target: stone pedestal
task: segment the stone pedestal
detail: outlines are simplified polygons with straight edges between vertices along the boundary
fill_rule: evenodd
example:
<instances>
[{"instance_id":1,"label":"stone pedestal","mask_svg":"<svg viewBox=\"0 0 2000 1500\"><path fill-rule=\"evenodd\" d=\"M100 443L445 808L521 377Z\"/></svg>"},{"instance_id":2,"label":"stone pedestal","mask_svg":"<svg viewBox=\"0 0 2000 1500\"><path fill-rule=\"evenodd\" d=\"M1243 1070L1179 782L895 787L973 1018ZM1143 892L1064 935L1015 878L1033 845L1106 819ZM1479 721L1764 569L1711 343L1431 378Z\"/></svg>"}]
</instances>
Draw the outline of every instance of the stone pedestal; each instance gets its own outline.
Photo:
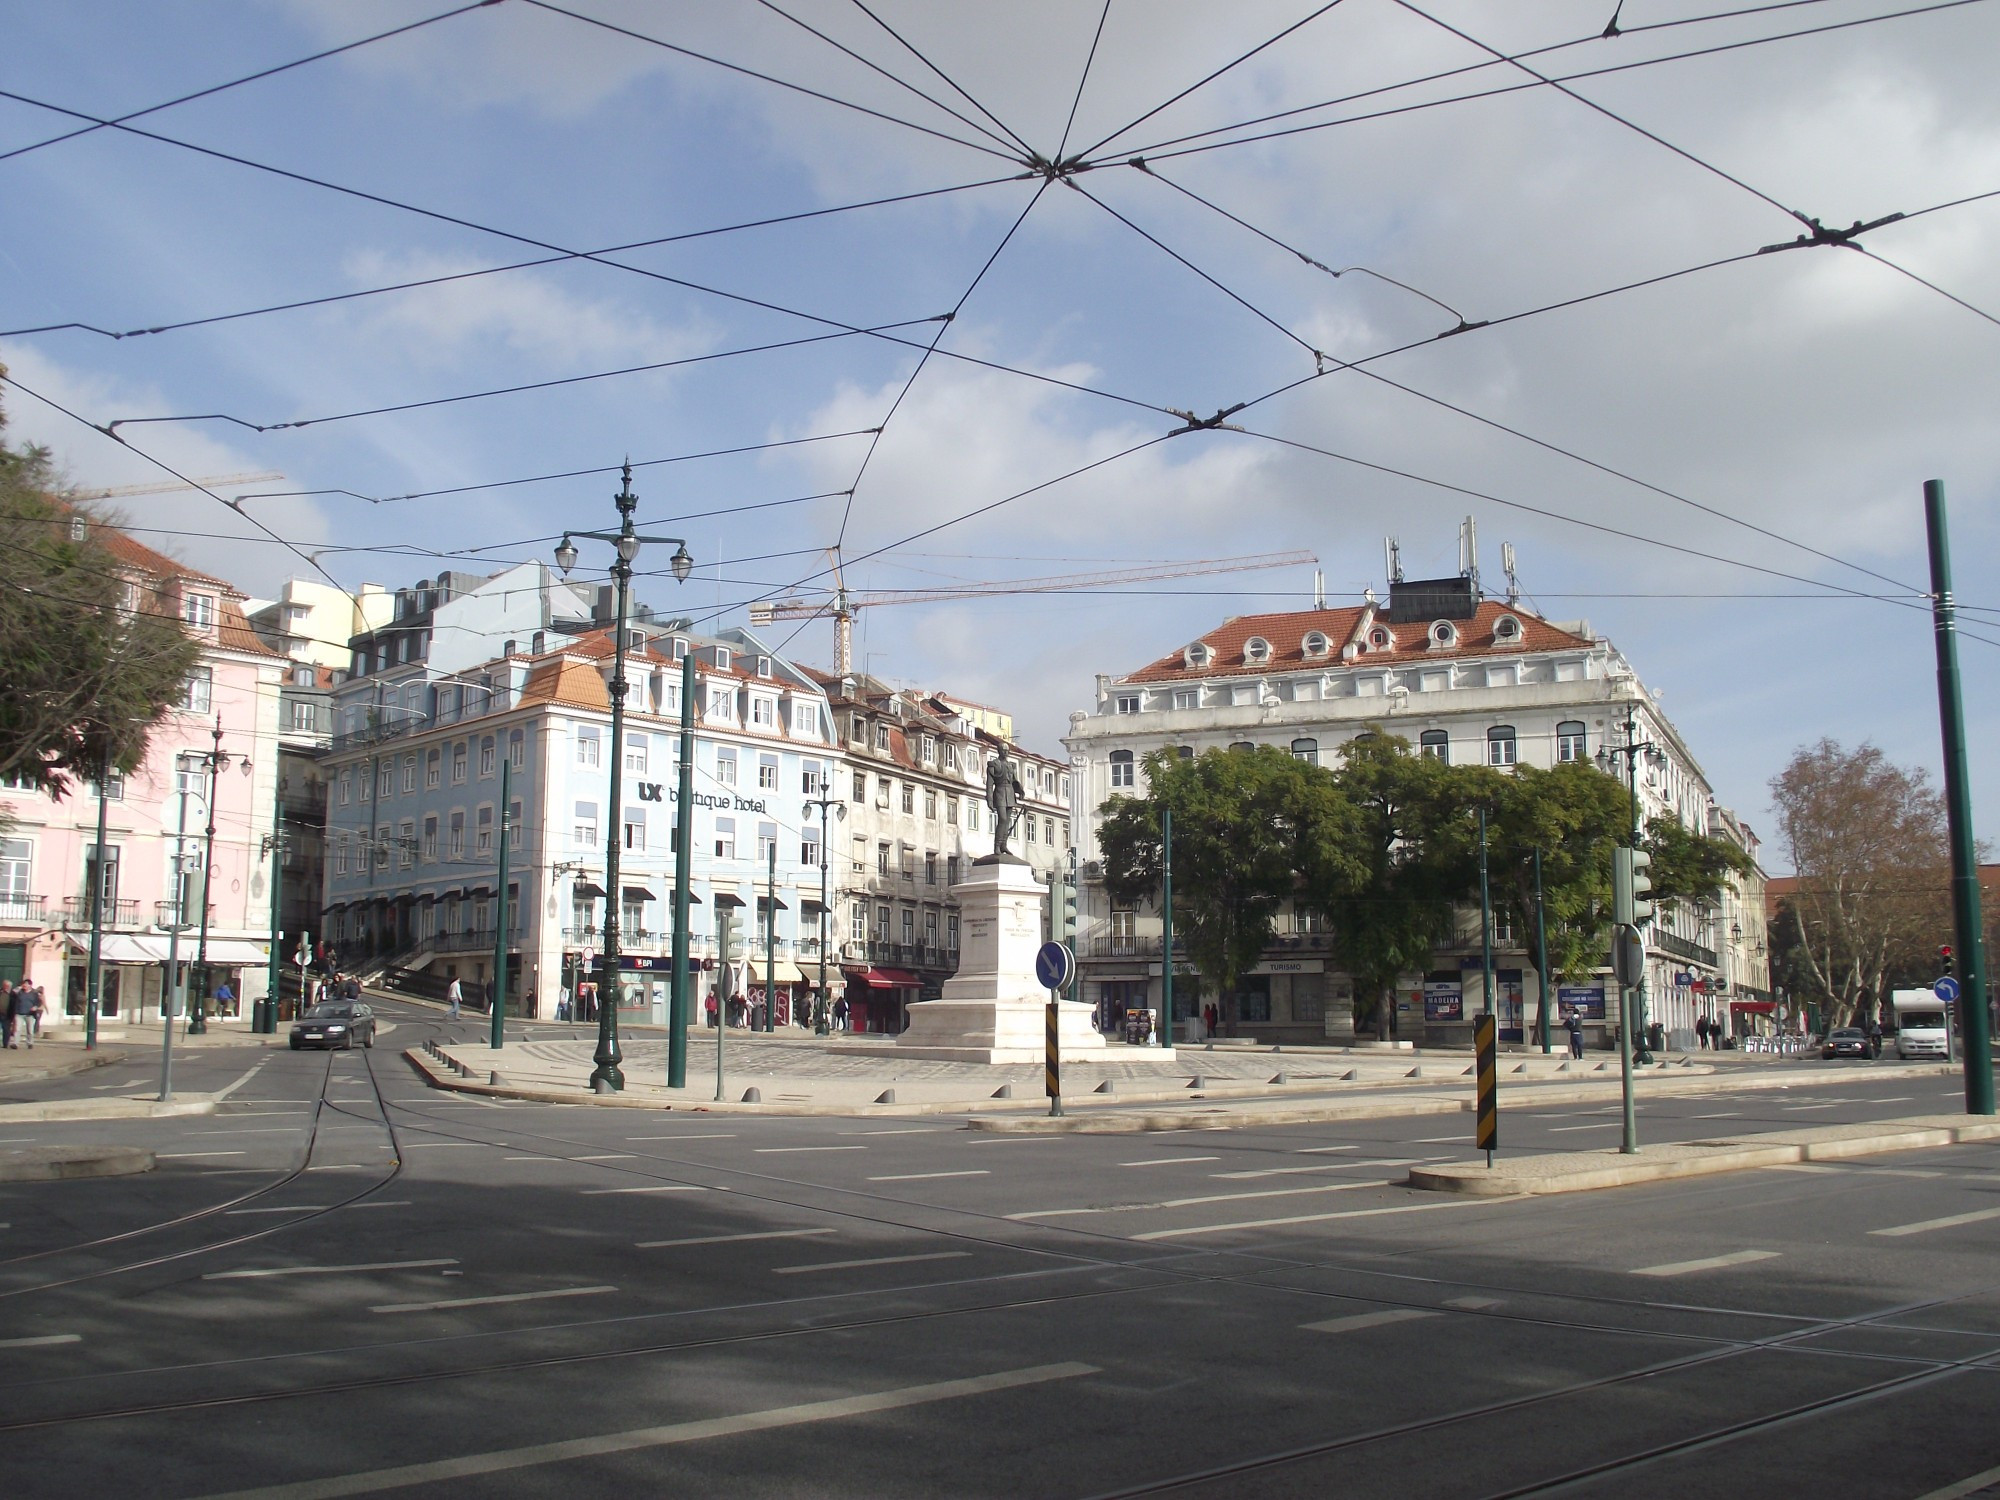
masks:
<instances>
[{"instance_id":1,"label":"stone pedestal","mask_svg":"<svg viewBox=\"0 0 2000 1500\"><path fill-rule=\"evenodd\" d=\"M967 879L951 888L960 903L961 932L958 973L944 983L942 998L909 1006L907 1029L895 1039L899 1054L913 1057L993 1063L1032 1063L1044 1060L1047 992L1039 986L1034 970L1035 956L1043 940L1041 910L1046 891L1023 860L988 857L972 864ZM1089 1008L1078 1001L1059 1004L1059 1044L1065 1061L1087 1054L1102 1055L1105 1039L1090 1026Z\"/></svg>"}]
</instances>

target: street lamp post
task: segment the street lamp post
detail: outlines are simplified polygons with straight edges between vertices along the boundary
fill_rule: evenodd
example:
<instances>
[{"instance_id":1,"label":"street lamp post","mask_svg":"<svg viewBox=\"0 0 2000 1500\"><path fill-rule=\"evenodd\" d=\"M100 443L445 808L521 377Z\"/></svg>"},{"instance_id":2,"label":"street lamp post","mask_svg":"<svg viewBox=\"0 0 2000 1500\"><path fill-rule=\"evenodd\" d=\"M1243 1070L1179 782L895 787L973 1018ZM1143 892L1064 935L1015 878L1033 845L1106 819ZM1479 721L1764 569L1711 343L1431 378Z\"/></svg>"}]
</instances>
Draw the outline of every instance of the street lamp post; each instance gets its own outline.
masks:
<instances>
[{"instance_id":1,"label":"street lamp post","mask_svg":"<svg viewBox=\"0 0 2000 1500\"><path fill-rule=\"evenodd\" d=\"M163 1104L171 1100L172 1039L179 1008L176 1002L180 991L179 938L188 925L185 918L186 884L185 853L188 766L194 757L185 754L177 758L177 826L172 864L173 877L173 920L170 927L166 993L162 997L163 1033L159 1101Z\"/></svg>"},{"instance_id":2,"label":"street lamp post","mask_svg":"<svg viewBox=\"0 0 2000 1500\"><path fill-rule=\"evenodd\" d=\"M617 532L566 532L554 553L556 562L566 577L578 558L573 536L612 543L617 556L611 571L615 582L614 674L609 688L612 718L606 889L598 1041L589 1087L600 1094L622 1091L623 1080L617 1022L621 888L619 878L622 831L622 770L624 710L628 686L625 672L626 628L632 565L644 543L676 544L670 567L676 581L684 582L692 571L693 560L681 538L641 536L635 531L633 517L639 498L630 490L630 463L623 465L621 489L614 498L621 522Z\"/></svg>"},{"instance_id":3,"label":"street lamp post","mask_svg":"<svg viewBox=\"0 0 2000 1500\"><path fill-rule=\"evenodd\" d=\"M821 865L822 879L819 944L820 978L815 1025L815 1034L823 1036L829 1034L828 966L827 957L830 855L829 816L834 815L845 820L845 800L831 795L831 781L823 775L820 784L821 796L808 798L805 804L805 815L809 817L816 806L822 819Z\"/></svg>"},{"instance_id":4,"label":"street lamp post","mask_svg":"<svg viewBox=\"0 0 2000 1500\"><path fill-rule=\"evenodd\" d=\"M1626 720L1626 744L1622 746L1604 746L1599 753L1600 764L1608 770L1615 757L1622 755L1626 759L1629 799L1629 846L1636 849L1641 838L1640 809L1636 781L1636 759L1640 752L1658 752L1657 744L1637 741L1636 707L1628 700ZM1646 1037L1646 987L1644 970L1634 987L1630 1012L1632 1036L1623 1040L1629 1043L1627 1050L1634 1063L1649 1064L1653 1059Z\"/></svg>"},{"instance_id":5,"label":"street lamp post","mask_svg":"<svg viewBox=\"0 0 2000 1500\"><path fill-rule=\"evenodd\" d=\"M212 748L204 752L188 752L188 758L203 761L207 780L207 806L204 844L199 936L196 963L199 983L189 1007L189 1035L207 1034L206 1003L208 993L207 951L209 932L213 850L216 831L216 791L219 772L235 761L248 774L252 765L246 756L233 756L221 750L222 727L219 715L212 730Z\"/></svg>"}]
</instances>

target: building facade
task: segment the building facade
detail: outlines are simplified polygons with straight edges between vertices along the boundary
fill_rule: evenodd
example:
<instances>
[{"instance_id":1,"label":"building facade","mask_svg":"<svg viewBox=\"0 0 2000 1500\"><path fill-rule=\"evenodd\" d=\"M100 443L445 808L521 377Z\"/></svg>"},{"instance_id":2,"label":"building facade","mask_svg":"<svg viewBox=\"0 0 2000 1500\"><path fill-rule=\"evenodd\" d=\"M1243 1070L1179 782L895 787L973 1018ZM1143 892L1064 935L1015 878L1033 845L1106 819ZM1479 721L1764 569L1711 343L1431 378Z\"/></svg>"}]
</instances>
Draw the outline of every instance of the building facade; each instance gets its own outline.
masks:
<instances>
[{"instance_id":1,"label":"building facade","mask_svg":"<svg viewBox=\"0 0 2000 1500\"><path fill-rule=\"evenodd\" d=\"M1275 745L1306 761L1333 763L1342 744L1370 728L1402 736L1420 753L1505 768L1588 759L1623 779L1634 761L1641 822L1663 814L1757 852L1754 834L1716 801L1692 753L1621 652L1583 622L1551 623L1516 603L1481 598L1473 579L1394 582L1388 601L1234 619L1125 676L1100 675L1094 708L1071 717L1081 881L1079 932L1081 997L1114 1017L1130 1007L1160 1005L1163 973L1158 912L1115 908L1103 888L1095 838L1097 811L1108 798L1142 792L1145 756L1156 749ZM1766 988L1753 938L1730 937L1732 925L1749 933L1754 892L1736 891L1719 907L1665 906L1649 937L1649 1011L1671 1032L1687 1030L1737 988ZM1242 1033L1271 1041L1353 1038L1354 993L1332 935L1314 913L1286 911L1275 941L1237 994ZM1478 916L1473 911L1427 969L1398 981L1394 1027L1402 1040L1462 1042L1485 999ZM1531 934L1496 929L1495 1006L1503 1040L1522 1040L1542 990L1531 960ZM1581 983L1552 986L1552 1007L1579 1009L1596 1045L1616 1030L1617 995L1606 970ZM1176 1034L1184 1037L1206 1001L1197 974L1176 963Z\"/></svg>"}]
</instances>

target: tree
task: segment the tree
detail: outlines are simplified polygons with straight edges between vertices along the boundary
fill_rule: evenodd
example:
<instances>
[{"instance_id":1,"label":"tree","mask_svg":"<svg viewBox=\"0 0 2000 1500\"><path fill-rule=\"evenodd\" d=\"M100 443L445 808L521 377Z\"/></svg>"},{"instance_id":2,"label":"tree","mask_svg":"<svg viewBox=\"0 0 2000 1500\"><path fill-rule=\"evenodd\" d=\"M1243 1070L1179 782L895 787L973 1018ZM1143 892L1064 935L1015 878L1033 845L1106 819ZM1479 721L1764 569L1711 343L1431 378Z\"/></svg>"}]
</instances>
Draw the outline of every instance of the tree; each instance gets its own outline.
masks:
<instances>
[{"instance_id":1,"label":"tree","mask_svg":"<svg viewBox=\"0 0 2000 1500\"><path fill-rule=\"evenodd\" d=\"M1117 902L1158 901L1162 892L1161 813L1173 812L1174 931L1205 980L1216 990L1226 1023L1235 1026L1237 981L1260 960L1273 935L1275 916L1296 890L1301 869L1324 870L1347 846L1343 825L1345 811L1327 775L1272 746L1247 751L1214 749L1191 759L1171 749L1154 752L1145 760L1146 796L1112 798L1102 806L1099 836L1108 894Z\"/></svg>"},{"instance_id":2,"label":"tree","mask_svg":"<svg viewBox=\"0 0 2000 1500\"><path fill-rule=\"evenodd\" d=\"M105 766L128 773L141 762L153 723L182 696L185 679L199 658L199 646L184 633L159 580L129 575L89 527L73 527L80 514L53 494L55 480L46 450L32 447L13 449L0 440L0 779L24 778L59 798L78 780L98 778Z\"/></svg>"},{"instance_id":3,"label":"tree","mask_svg":"<svg viewBox=\"0 0 2000 1500\"><path fill-rule=\"evenodd\" d=\"M1922 973L1936 962L1936 944L1950 940L1948 829L1945 805L1923 769L1899 767L1870 743L1849 751L1829 738L1799 749L1771 784L1779 838L1798 879L1772 933L1774 969L1789 975L1793 987L1826 1000L1834 1026L1870 1014L1900 974Z\"/></svg>"},{"instance_id":4,"label":"tree","mask_svg":"<svg viewBox=\"0 0 2000 1500\"><path fill-rule=\"evenodd\" d=\"M1521 765L1503 780L1489 836L1495 907L1510 916L1517 932L1532 934L1536 917L1534 855L1541 850L1543 904L1550 974L1544 977L1544 1004L1553 979L1582 980L1606 963L1613 920L1611 879L1612 849L1630 834L1628 790L1586 761L1572 761L1547 770Z\"/></svg>"}]
</instances>

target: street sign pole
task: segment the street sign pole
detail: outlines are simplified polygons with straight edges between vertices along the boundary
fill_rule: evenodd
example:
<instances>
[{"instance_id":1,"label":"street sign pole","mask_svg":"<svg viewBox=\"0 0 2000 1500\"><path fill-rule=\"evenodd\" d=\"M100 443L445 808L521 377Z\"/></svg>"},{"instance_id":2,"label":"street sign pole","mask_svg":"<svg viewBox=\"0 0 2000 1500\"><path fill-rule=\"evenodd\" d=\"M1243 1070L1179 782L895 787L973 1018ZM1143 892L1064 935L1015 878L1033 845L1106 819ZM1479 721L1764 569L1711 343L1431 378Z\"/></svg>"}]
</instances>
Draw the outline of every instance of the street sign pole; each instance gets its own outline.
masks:
<instances>
[{"instance_id":1,"label":"street sign pole","mask_svg":"<svg viewBox=\"0 0 2000 1500\"><path fill-rule=\"evenodd\" d=\"M1045 1091L1050 1100L1050 1115L1057 1118L1064 1114L1061 1089L1059 1029L1061 992L1074 976L1075 964L1072 950L1062 941L1048 941L1038 951L1035 968L1038 980L1049 992L1045 1015Z\"/></svg>"},{"instance_id":2,"label":"street sign pole","mask_svg":"<svg viewBox=\"0 0 2000 1500\"><path fill-rule=\"evenodd\" d=\"M716 1055L716 1101L722 1101L724 1086L724 1038L727 1027L727 1008L732 997L729 981L732 948L734 909L724 906L718 912L717 1000Z\"/></svg>"},{"instance_id":3,"label":"street sign pole","mask_svg":"<svg viewBox=\"0 0 2000 1500\"><path fill-rule=\"evenodd\" d=\"M1159 1044L1163 1049L1172 1045L1172 1019L1174 1007L1173 905L1172 884L1172 816L1170 807L1162 809L1162 988L1162 1005Z\"/></svg>"},{"instance_id":4,"label":"street sign pole","mask_svg":"<svg viewBox=\"0 0 2000 1500\"><path fill-rule=\"evenodd\" d=\"M1497 1145L1497 1018L1489 1010L1474 1019L1474 1036L1476 1057L1477 1117L1475 1148L1485 1152L1490 1170Z\"/></svg>"},{"instance_id":5,"label":"street sign pole","mask_svg":"<svg viewBox=\"0 0 2000 1500\"><path fill-rule=\"evenodd\" d=\"M500 833L496 898L496 938L494 958L494 982L490 1003L490 1049L503 1050L506 999L508 984L508 928L510 920L508 889L510 874L510 840L511 756L503 754L501 762L500 811Z\"/></svg>"}]
</instances>

